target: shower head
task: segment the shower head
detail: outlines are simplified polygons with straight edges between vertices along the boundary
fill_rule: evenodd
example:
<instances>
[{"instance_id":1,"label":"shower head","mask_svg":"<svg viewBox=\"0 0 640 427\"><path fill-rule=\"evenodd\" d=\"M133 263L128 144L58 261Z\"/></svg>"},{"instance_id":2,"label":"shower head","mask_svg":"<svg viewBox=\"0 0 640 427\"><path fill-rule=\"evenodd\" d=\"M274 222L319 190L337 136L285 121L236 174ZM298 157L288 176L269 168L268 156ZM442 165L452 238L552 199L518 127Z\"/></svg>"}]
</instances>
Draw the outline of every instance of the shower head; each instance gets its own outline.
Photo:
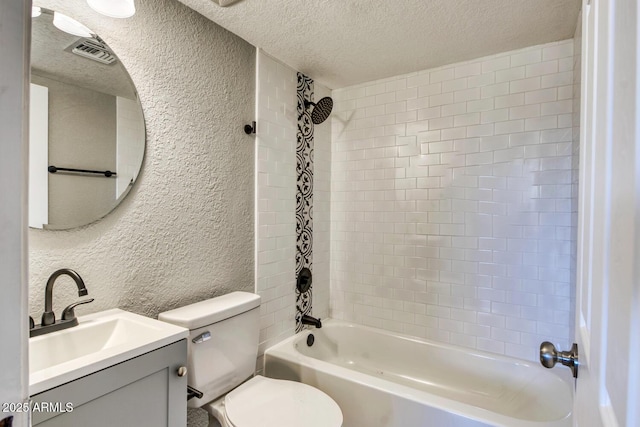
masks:
<instances>
[{"instance_id":1,"label":"shower head","mask_svg":"<svg viewBox=\"0 0 640 427\"><path fill-rule=\"evenodd\" d=\"M332 98L328 97L324 97L316 103L309 101L305 101L305 106L307 109L311 105L314 107L311 113L311 119L314 124L319 124L324 122L329 116L332 110L333 106L333 102Z\"/></svg>"}]
</instances>

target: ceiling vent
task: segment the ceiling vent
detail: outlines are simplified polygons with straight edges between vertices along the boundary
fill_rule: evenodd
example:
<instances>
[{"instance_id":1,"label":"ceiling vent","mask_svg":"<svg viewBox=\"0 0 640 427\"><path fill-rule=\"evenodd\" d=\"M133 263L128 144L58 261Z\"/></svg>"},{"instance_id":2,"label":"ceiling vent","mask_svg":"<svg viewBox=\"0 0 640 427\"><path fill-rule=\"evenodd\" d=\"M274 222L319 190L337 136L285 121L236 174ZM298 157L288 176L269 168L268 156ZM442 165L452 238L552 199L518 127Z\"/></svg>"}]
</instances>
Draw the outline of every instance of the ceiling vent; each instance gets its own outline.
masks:
<instances>
[{"instance_id":1,"label":"ceiling vent","mask_svg":"<svg viewBox=\"0 0 640 427\"><path fill-rule=\"evenodd\" d=\"M114 64L117 60L116 56L102 43L100 41L93 38L81 38L66 48L65 51L70 52L75 54L107 65Z\"/></svg>"}]
</instances>

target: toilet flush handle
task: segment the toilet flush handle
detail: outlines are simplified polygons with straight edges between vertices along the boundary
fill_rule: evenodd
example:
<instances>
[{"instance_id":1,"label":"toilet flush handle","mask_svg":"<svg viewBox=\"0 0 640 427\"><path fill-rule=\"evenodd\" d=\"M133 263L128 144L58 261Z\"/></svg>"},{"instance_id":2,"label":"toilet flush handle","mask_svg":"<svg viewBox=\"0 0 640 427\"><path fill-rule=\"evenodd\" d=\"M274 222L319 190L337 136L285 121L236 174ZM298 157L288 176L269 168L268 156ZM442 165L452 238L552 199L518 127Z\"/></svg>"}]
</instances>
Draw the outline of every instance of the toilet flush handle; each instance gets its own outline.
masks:
<instances>
[{"instance_id":1,"label":"toilet flush handle","mask_svg":"<svg viewBox=\"0 0 640 427\"><path fill-rule=\"evenodd\" d=\"M202 399L204 395L203 394L203 393L196 389L190 386L187 386L187 400L194 398Z\"/></svg>"},{"instance_id":2,"label":"toilet flush handle","mask_svg":"<svg viewBox=\"0 0 640 427\"><path fill-rule=\"evenodd\" d=\"M211 335L210 331L206 331L204 332L192 339L192 341L195 345L196 344L202 343L211 339Z\"/></svg>"}]
</instances>

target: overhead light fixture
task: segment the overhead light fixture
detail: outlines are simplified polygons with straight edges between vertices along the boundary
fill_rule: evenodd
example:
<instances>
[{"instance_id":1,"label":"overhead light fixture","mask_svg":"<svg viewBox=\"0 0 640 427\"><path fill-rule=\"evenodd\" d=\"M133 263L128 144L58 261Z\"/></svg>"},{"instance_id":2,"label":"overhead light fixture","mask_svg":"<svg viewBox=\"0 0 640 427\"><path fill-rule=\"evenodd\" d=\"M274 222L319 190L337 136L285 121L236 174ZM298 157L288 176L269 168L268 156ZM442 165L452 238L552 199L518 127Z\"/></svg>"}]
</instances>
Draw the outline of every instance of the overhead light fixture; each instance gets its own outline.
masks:
<instances>
[{"instance_id":1,"label":"overhead light fixture","mask_svg":"<svg viewBox=\"0 0 640 427\"><path fill-rule=\"evenodd\" d=\"M32 6L32 18L35 18L40 16L42 12L41 7Z\"/></svg>"},{"instance_id":2,"label":"overhead light fixture","mask_svg":"<svg viewBox=\"0 0 640 427\"><path fill-rule=\"evenodd\" d=\"M69 17L58 12L54 12L53 25L57 28L69 34L74 35L80 37L84 37L89 38L93 36L91 30L77 21Z\"/></svg>"},{"instance_id":3,"label":"overhead light fixture","mask_svg":"<svg viewBox=\"0 0 640 427\"><path fill-rule=\"evenodd\" d=\"M134 0L87 0L88 5L95 11L106 16L114 18L127 18L133 16L135 13L135 9Z\"/></svg>"}]
</instances>

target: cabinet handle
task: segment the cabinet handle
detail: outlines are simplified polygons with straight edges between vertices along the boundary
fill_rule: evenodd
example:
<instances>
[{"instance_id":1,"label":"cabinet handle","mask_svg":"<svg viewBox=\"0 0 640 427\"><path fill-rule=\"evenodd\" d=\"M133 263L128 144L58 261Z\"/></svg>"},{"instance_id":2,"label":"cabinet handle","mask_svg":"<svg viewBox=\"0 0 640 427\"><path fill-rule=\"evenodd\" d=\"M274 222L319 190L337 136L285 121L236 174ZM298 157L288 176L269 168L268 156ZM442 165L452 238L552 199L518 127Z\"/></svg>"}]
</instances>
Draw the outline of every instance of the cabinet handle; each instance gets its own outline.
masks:
<instances>
[{"instance_id":1,"label":"cabinet handle","mask_svg":"<svg viewBox=\"0 0 640 427\"><path fill-rule=\"evenodd\" d=\"M180 377L184 377L187 373L187 368L184 366L182 366L177 369L177 375Z\"/></svg>"}]
</instances>

